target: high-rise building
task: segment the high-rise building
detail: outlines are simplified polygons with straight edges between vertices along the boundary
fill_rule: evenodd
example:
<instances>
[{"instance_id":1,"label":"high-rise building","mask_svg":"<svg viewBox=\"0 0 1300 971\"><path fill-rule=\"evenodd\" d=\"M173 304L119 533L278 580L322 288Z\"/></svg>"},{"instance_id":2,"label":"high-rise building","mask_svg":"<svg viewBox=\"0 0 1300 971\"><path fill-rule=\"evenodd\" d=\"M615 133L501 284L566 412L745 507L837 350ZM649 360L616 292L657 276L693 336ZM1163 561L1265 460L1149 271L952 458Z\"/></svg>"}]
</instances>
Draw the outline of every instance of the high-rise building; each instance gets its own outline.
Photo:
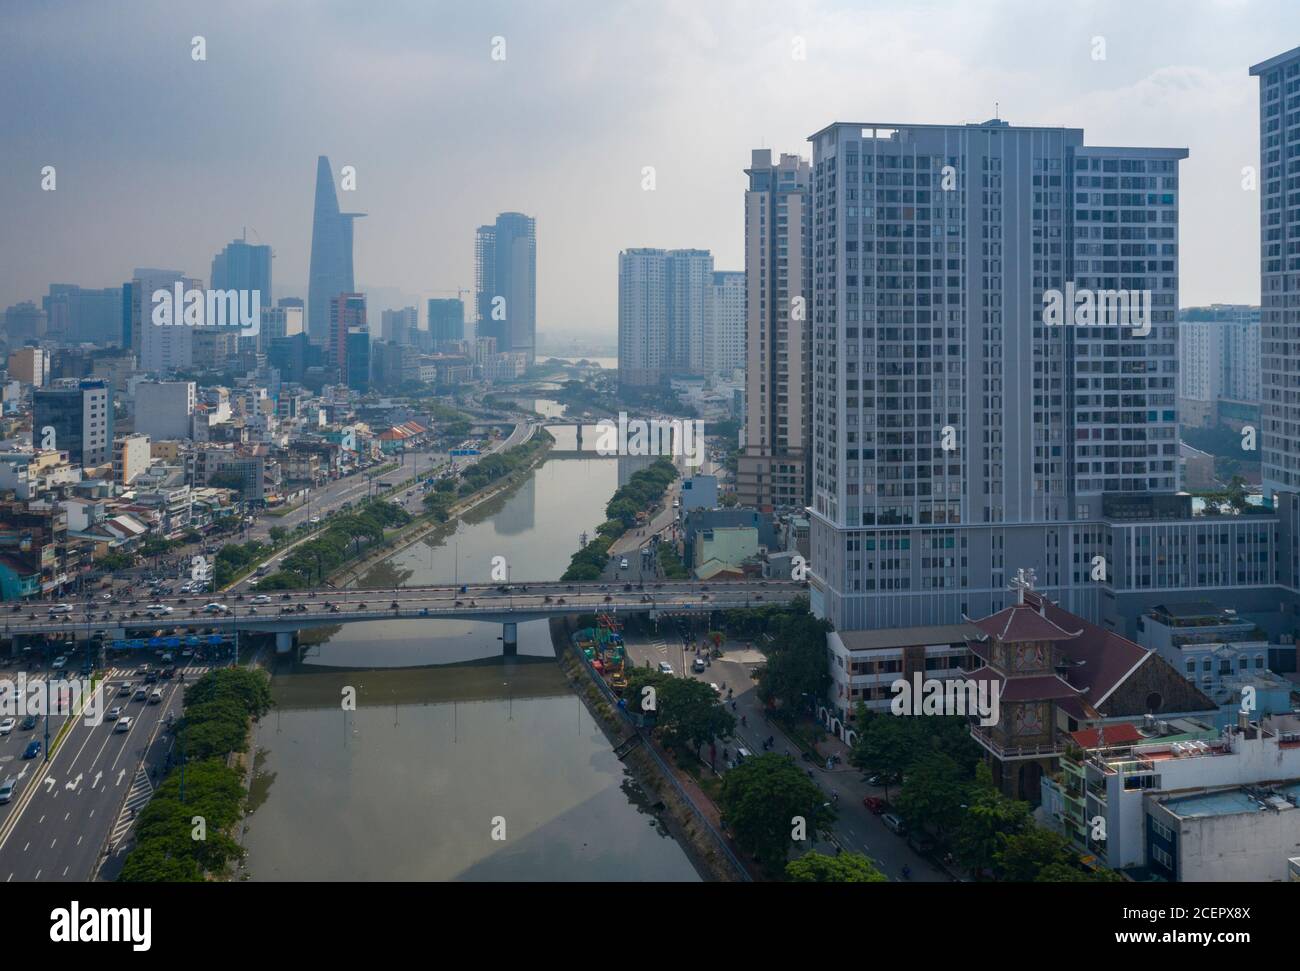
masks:
<instances>
[{"instance_id":1,"label":"high-rise building","mask_svg":"<svg viewBox=\"0 0 1300 971\"><path fill-rule=\"evenodd\" d=\"M50 336L70 344L93 343L100 346L120 344L122 340L121 316L122 296L120 288L86 289L71 284L51 284L48 295L41 301L47 316L47 329Z\"/></svg>"},{"instance_id":2,"label":"high-rise building","mask_svg":"<svg viewBox=\"0 0 1300 971\"><path fill-rule=\"evenodd\" d=\"M113 456L113 411L110 391L106 382L98 380L68 380L57 382L54 387L33 391L33 444L38 448L50 447L69 453L69 460L86 468L91 468L111 463Z\"/></svg>"},{"instance_id":3,"label":"high-rise building","mask_svg":"<svg viewBox=\"0 0 1300 971\"><path fill-rule=\"evenodd\" d=\"M746 374L744 446L737 459L737 497L740 504L765 511L805 508L810 501L809 474L811 451L811 189L809 163L797 154L782 154L775 165L768 149L752 151L745 198Z\"/></svg>"},{"instance_id":4,"label":"high-rise building","mask_svg":"<svg viewBox=\"0 0 1300 971\"><path fill-rule=\"evenodd\" d=\"M706 315L704 340L705 352L705 367L708 372L730 375L736 370L745 368L746 317L745 312L745 273L741 271L715 271L712 275L710 298Z\"/></svg>"},{"instance_id":5,"label":"high-rise building","mask_svg":"<svg viewBox=\"0 0 1300 971\"><path fill-rule=\"evenodd\" d=\"M1035 570L1039 588L1070 610L1095 620L1153 595L1194 596L1195 585L1236 584L1249 556L1266 556L1272 532L1242 524L1239 570L1197 559L1197 531L1221 530L1219 523L1192 524L1189 497L1179 495L1177 410L1178 164L1186 149L1086 147L1081 129L1014 127L996 120L963 126L834 124L814 134L812 173L813 472L810 538L814 609L841 630L946 623L991 613L1008 603L1008 584L1018 567Z\"/></svg>"},{"instance_id":6,"label":"high-rise building","mask_svg":"<svg viewBox=\"0 0 1300 971\"><path fill-rule=\"evenodd\" d=\"M39 388L48 383L51 371L50 356L44 348L32 346L18 348L10 353L8 360L8 370L10 378Z\"/></svg>"},{"instance_id":7,"label":"high-rise building","mask_svg":"<svg viewBox=\"0 0 1300 971\"><path fill-rule=\"evenodd\" d=\"M1217 424L1224 410L1246 406L1254 410L1260 399L1260 307L1215 304L1208 307L1185 308L1179 314L1179 404L1180 422L1185 426L1201 426ZM1254 414L1243 410L1242 415Z\"/></svg>"},{"instance_id":8,"label":"high-rise building","mask_svg":"<svg viewBox=\"0 0 1300 971\"><path fill-rule=\"evenodd\" d=\"M245 239L234 240L213 258L210 284L214 290L225 291L232 290L258 293L258 305L261 316L272 306L272 251L271 246L250 244ZM235 340L219 342L237 346L239 350L252 352L265 348L266 343L261 331L262 316L255 336L238 336ZM216 347L213 354L219 354L224 347Z\"/></svg>"},{"instance_id":9,"label":"high-rise building","mask_svg":"<svg viewBox=\"0 0 1300 971\"><path fill-rule=\"evenodd\" d=\"M183 271L146 268L137 268L131 285L133 349L138 351L141 370L160 373L173 369L188 369L194 365L194 339L197 328L184 324L179 318L171 325L153 324L154 294L162 289L171 294L176 283L180 282L185 290L202 289L201 280L185 277Z\"/></svg>"},{"instance_id":10,"label":"high-rise building","mask_svg":"<svg viewBox=\"0 0 1300 971\"><path fill-rule=\"evenodd\" d=\"M329 159L322 155L318 159L310 266L307 317L308 335L313 342L324 344L332 339L330 303L338 294L355 292L353 265L353 221L366 214L340 212Z\"/></svg>"},{"instance_id":11,"label":"high-rise building","mask_svg":"<svg viewBox=\"0 0 1300 971\"><path fill-rule=\"evenodd\" d=\"M304 312L301 306L291 306L279 305L275 307L265 308L261 311L261 324L259 334L261 347L269 348L271 341L280 338L293 336L304 332Z\"/></svg>"},{"instance_id":12,"label":"high-rise building","mask_svg":"<svg viewBox=\"0 0 1300 971\"><path fill-rule=\"evenodd\" d=\"M464 328L465 314L463 301L459 299L428 299L427 304L428 327L429 339L433 346L443 343L463 340L465 336Z\"/></svg>"},{"instance_id":13,"label":"high-rise building","mask_svg":"<svg viewBox=\"0 0 1300 971\"><path fill-rule=\"evenodd\" d=\"M520 352L526 354L530 366L534 361L536 338L536 253L535 220L521 213L506 212L498 215L495 224L480 226L477 231L475 249L475 272L477 337L496 337L499 353Z\"/></svg>"},{"instance_id":14,"label":"high-rise building","mask_svg":"<svg viewBox=\"0 0 1300 971\"><path fill-rule=\"evenodd\" d=\"M418 329L418 311L416 307L410 306L404 308L392 310L385 310L381 312L381 326L380 339L408 345L411 341L413 333Z\"/></svg>"},{"instance_id":15,"label":"high-rise building","mask_svg":"<svg viewBox=\"0 0 1300 971\"><path fill-rule=\"evenodd\" d=\"M336 371L340 382L347 383L349 379L347 359L350 347L349 333L359 330L368 334L365 295L357 293L342 293L330 299L330 339L326 365Z\"/></svg>"},{"instance_id":16,"label":"high-rise building","mask_svg":"<svg viewBox=\"0 0 1300 971\"><path fill-rule=\"evenodd\" d=\"M1259 78L1260 168L1259 172L1261 303L1260 365L1262 485L1266 497L1281 492L1300 493L1300 383L1295 376L1300 369L1300 343L1295 336L1300 323L1300 214L1293 203L1293 158L1300 153L1300 120L1290 103L1300 74L1300 48L1295 48L1250 67L1249 74Z\"/></svg>"},{"instance_id":17,"label":"high-rise building","mask_svg":"<svg viewBox=\"0 0 1300 971\"><path fill-rule=\"evenodd\" d=\"M371 369L370 335L365 329L354 327L348 329L346 339L347 346L345 382L350 389L364 392L370 389Z\"/></svg>"},{"instance_id":18,"label":"high-rise building","mask_svg":"<svg viewBox=\"0 0 1300 971\"><path fill-rule=\"evenodd\" d=\"M619 382L625 387L647 387L666 382L671 374L703 374L706 320L712 295L713 278L712 255L708 250L671 250L640 248L622 251L619 256Z\"/></svg>"},{"instance_id":19,"label":"high-rise building","mask_svg":"<svg viewBox=\"0 0 1300 971\"><path fill-rule=\"evenodd\" d=\"M5 333L11 346L26 340L40 340L46 336L47 326L47 314L30 300L9 307L5 312Z\"/></svg>"}]
</instances>

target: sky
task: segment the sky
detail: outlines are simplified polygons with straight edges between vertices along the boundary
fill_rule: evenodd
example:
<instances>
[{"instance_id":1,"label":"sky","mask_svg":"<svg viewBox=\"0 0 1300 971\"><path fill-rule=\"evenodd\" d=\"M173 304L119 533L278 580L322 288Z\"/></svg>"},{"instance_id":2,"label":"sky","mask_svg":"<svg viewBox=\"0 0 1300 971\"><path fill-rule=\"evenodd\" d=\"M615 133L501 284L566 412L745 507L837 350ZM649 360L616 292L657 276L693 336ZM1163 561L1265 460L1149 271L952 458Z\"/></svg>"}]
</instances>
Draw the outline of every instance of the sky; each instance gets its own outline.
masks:
<instances>
[{"instance_id":1,"label":"sky","mask_svg":"<svg viewBox=\"0 0 1300 971\"><path fill-rule=\"evenodd\" d=\"M0 12L0 307L41 297L51 282L119 286L137 265L175 268L207 280L213 255L240 234L273 246L275 295L306 296L316 156L356 168L356 190L339 194L342 209L369 213L356 227L357 286L385 294L372 314L404 295L421 299L472 286L474 229L510 209L536 217L538 332L616 339L618 251L636 246L710 248L717 269L742 269L744 171L754 147L809 155L807 136L833 122L967 123L999 116L1012 124L1082 127L1087 144L1187 147L1181 170L1181 303L1258 302L1258 193L1243 187L1243 168L1258 165L1257 84L1248 67L1300 44L1300 4L1290 0L782 0L589 0L447 3L428 0L118 0L6 0ZM43 166L55 166L55 191L41 190ZM193 60L193 38L203 37L207 60ZM645 167L654 167L654 189L643 189Z\"/></svg>"}]
</instances>

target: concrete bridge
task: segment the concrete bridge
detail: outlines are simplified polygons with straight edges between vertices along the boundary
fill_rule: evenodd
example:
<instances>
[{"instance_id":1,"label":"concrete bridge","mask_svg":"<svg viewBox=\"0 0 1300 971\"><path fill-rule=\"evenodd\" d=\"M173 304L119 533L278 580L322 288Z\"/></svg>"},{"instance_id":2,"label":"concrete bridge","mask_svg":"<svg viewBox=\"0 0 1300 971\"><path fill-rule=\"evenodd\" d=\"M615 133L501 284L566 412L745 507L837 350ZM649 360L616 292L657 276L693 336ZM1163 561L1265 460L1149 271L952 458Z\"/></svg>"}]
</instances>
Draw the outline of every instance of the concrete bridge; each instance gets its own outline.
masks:
<instances>
[{"instance_id":1,"label":"concrete bridge","mask_svg":"<svg viewBox=\"0 0 1300 971\"><path fill-rule=\"evenodd\" d=\"M131 630L212 629L222 633L257 632L277 634L277 649L286 652L292 648L294 633L306 628L391 619L457 619L501 623L504 654L515 654L518 622L583 613L681 615L788 603L807 592L805 582L749 579L717 582L667 581L640 584L609 582L445 585L380 589L326 588L257 594L246 592L127 601L69 603L73 611L53 613L49 603L26 603L0 617L0 635L9 639L53 634L87 639L99 631L116 638Z\"/></svg>"}]
</instances>

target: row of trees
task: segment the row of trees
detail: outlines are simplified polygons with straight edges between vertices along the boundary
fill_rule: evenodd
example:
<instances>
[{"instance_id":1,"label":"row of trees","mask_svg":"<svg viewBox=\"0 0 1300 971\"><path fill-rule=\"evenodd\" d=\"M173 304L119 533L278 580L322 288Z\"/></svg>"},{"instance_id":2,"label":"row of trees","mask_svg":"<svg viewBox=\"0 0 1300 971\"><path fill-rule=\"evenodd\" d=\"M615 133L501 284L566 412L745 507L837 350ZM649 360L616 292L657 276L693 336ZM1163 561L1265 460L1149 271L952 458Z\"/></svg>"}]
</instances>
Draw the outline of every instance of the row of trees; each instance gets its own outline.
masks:
<instances>
[{"instance_id":1,"label":"row of trees","mask_svg":"<svg viewBox=\"0 0 1300 971\"><path fill-rule=\"evenodd\" d=\"M660 500L678 473L670 458L661 457L649 466L633 474L627 483L616 490L607 504L605 512L607 518L597 529L595 538L573 555L569 566L561 577L562 581L593 580L600 577L608 561L608 550L617 539L637 523L637 515Z\"/></svg>"},{"instance_id":2,"label":"row of trees","mask_svg":"<svg viewBox=\"0 0 1300 971\"><path fill-rule=\"evenodd\" d=\"M530 441L501 452L485 456L463 470L457 482L449 478L440 479L423 500L427 510L440 522L444 522L450 517L450 509L458 499L468 496L528 465L535 457L538 451L546 449L554 440L545 430L538 430Z\"/></svg>"},{"instance_id":3,"label":"row of trees","mask_svg":"<svg viewBox=\"0 0 1300 971\"><path fill-rule=\"evenodd\" d=\"M856 720L857 737L849 761L865 773L904 779L893 807L914 833L927 833L973 876L1015 881L1060 882L1118 881L1113 871L1091 871L1080 864L1078 854L1062 836L1034 823L1029 804L1005 797L993 783L991 772L969 734L969 725L963 717L912 717L870 712L860 705Z\"/></svg>"},{"instance_id":4,"label":"row of trees","mask_svg":"<svg viewBox=\"0 0 1300 971\"><path fill-rule=\"evenodd\" d=\"M247 751L249 718L261 717L271 706L269 678L263 670L236 667L211 671L185 691L185 714L176 726L177 750L185 760L183 779L179 765L171 770L140 815L134 846L117 879L126 882L195 882L204 880L207 873L220 874L241 851L229 832L239 818L244 794L241 775L224 763L228 754Z\"/></svg>"},{"instance_id":5,"label":"row of trees","mask_svg":"<svg viewBox=\"0 0 1300 971\"><path fill-rule=\"evenodd\" d=\"M395 504L379 499L369 499L346 514L332 516L321 533L296 548L283 559L281 569L259 581L259 589L296 589L321 583L333 571L371 546L383 541L386 529L404 526L412 518L405 510Z\"/></svg>"}]
</instances>

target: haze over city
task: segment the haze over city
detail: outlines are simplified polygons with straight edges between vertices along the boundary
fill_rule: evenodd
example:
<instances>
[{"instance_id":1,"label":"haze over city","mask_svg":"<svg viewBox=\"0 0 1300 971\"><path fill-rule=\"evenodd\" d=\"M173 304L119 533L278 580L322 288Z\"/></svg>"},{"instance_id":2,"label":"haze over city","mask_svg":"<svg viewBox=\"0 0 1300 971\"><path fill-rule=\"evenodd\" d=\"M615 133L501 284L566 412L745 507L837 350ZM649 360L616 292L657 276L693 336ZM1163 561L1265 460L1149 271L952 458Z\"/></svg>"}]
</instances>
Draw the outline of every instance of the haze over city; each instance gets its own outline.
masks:
<instances>
[{"instance_id":1,"label":"haze over city","mask_svg":"<svg viewBox=\"0 0 1300 971\"><path fill-rule=\"evenodd\" d=\"M1300 8L1285 2L996 2L773 3L757 2L374 4L232 2L220 6L161 0L124 5L54 2L7 11L0 51L9 103L0 118L0 203L7 225L0 275L0 306L40 297L48 283L71 277L84 286L118 286L136 266L177 266L203 278L212 253L243 231L275 248L275 297L306 291L314 165L319 153L357 169L356 191L343 194L343 208L370 213L356 231L358 286L373 291L372 313L473 284L473 230L501 211L526 211L538 224L538 329L615 340L618 250L638 246L710 248L718 269L742 269L740 209L751 148L808 154L807 136L832 121L963 123L1000 116L1013 124L1082 127L1089 144L1186 146L1181 212L1182 303L1257 302L1258 195L1241 188L1256 137L1255 82L1244 72L1300 23ZM40 170L56 166L58 191L40 192ZM191 61L191 37L205 37L207 61ZM493 37L505 38L504 61L491 58ZM642 190L645 166L655 167L656 188ZM1096 37L1104 39L1104 59L1094 59ZM801 38L807 59L791 56Z\"/></svg>"}]
</instances>

